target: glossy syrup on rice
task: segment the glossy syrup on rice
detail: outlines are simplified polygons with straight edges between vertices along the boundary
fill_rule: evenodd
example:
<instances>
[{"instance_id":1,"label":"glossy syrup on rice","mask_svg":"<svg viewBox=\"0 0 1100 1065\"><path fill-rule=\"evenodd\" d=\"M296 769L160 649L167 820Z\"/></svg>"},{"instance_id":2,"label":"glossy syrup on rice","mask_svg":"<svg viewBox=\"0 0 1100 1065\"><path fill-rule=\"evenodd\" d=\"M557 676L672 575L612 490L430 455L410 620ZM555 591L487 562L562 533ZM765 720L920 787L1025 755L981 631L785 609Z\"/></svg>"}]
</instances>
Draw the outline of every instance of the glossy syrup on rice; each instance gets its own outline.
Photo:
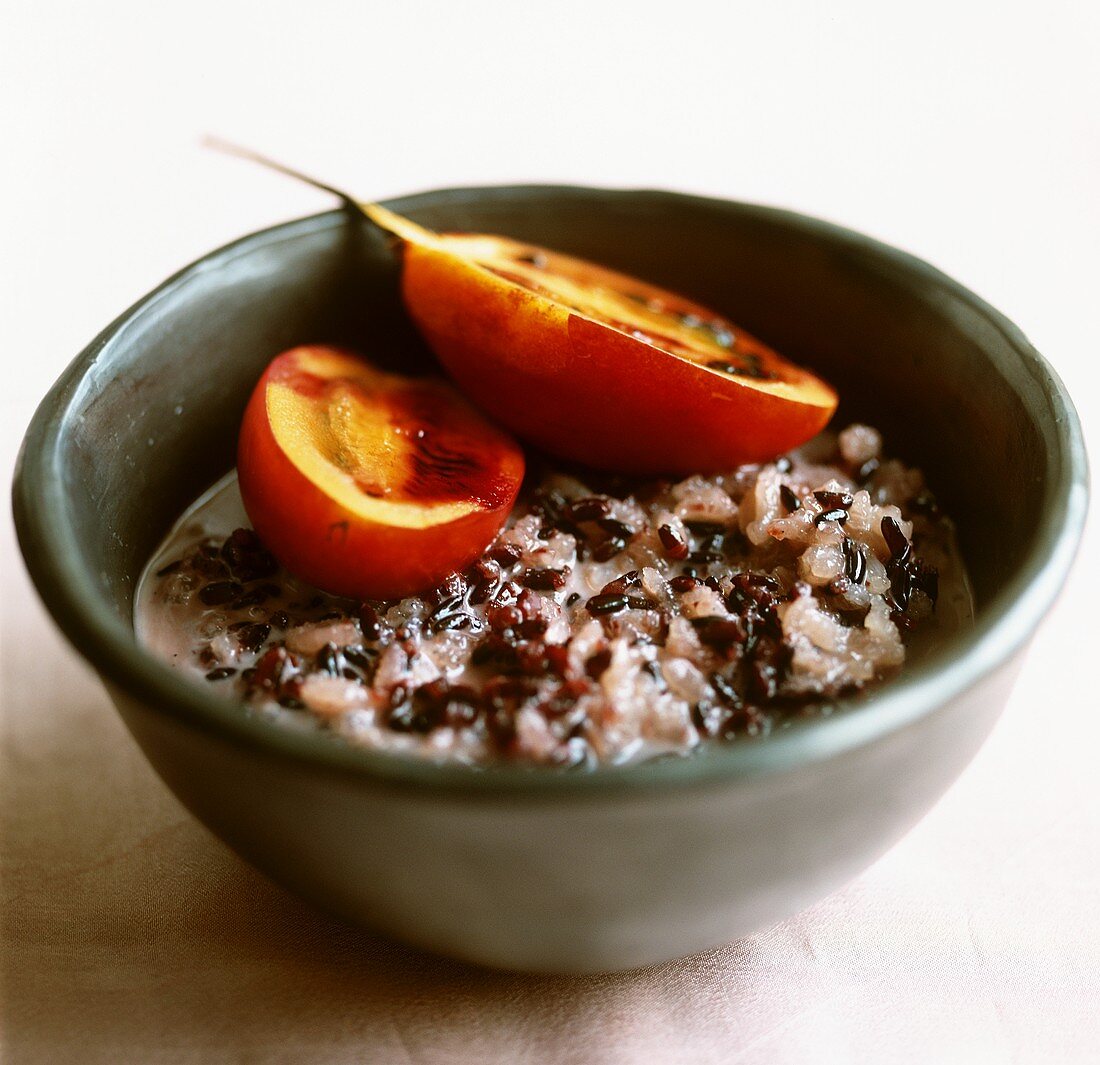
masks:
<instances>
[{"instance_id":1,"label":"glossy syrup on rice","mask_svg":"<svg viewBox=\"0 0 1100 1065\"><path fill-rule=\"evenodd\" d=\"M323 728L353 744L475 764L503 760L571 766L627 762L765 735L801 714L824 712L835 698L882 682L972 619L972 601L950 522L940 511L920 472L882 457L879 433L854 425L773 463L741 467L726 474L657 482L546 470L532 474L506 527L479 561L426 594L394 602L356 603L326 595L286 574L249 529L232 474L190 507L149 563L134 610L137 635L155 653L202 684L290 727Z\"/></svg>"}]
</instances>

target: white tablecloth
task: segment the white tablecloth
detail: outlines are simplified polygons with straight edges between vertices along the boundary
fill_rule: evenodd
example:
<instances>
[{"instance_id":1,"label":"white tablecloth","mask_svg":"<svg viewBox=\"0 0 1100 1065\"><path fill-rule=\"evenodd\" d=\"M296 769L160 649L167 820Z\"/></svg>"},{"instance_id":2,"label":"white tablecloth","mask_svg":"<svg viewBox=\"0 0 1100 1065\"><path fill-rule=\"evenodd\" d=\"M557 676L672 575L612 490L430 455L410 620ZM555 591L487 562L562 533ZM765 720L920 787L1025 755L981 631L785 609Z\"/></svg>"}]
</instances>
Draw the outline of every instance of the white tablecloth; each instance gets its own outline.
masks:
<instances>
[{"instance_id":1,"label":"white tablecloth","mask_svg":"<svg viewBox=\"0 0 1100 1065\"><path fill-rule=\"evenodd\" d=\"M874 3L708 16L690 2L662 11L660 23L592 5L455 5L444 15L410 4L370 25L362 4L254 8L200 0L175 13L144 5L11 5L0 39L3 237L0 250L3 469L7 471L35 402L78 349L125 305L184 262L243 231L323 205L314 194L195 149L204 128L242 137L374 195L442 184L535 179L679 187L788 204L879 234L935 261L1016 318L1067 379L1087 424L1098 427L1096 267L1100 236L1095 15L1059 4L1016 12L1007 5L886 10ZM29 588L6 520L2 532L2 924L0 1014L4 1062L667 1062L1086 1062L1100 1058L1100 708L1091 674L1097 630L1094 571L1100 560L1095 524L1075 580L1039 635L1004 719L973 765L925 821L858 881L780 926L704 956L624 976L558 980L491 973L426 956L337 924L270 884L229 853L182 810L145 764L92 675L56 635Z\"/></svg>"}]
</instances>

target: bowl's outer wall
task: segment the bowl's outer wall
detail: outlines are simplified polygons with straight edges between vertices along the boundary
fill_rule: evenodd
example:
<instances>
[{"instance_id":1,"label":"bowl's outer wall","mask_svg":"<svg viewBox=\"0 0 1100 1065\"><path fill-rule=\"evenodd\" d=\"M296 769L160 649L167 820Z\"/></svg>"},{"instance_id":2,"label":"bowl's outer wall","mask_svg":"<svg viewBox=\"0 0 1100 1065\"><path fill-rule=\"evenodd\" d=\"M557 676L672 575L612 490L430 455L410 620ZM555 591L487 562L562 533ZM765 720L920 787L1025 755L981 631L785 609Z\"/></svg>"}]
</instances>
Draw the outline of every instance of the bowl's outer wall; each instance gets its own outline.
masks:
<instances>
[{"instance_id":1,"label":"bowl's outer wall","mask_svg":"<svg viewBox=\"0 0 1100 1065\"><path fill-rule=\"evenodd\" d=\"M887 848L927 809L974 753L1004 702L1018 655L927 714L835 755L749 779L711 774L673 786L615 790L414 789L265 748L168 699L150 706L136 677L103 668L123 716L164 780L209 827L268 874L337 912L430 948L493 964L536 969L609 969L655 961L712 945L774 921L836 887ZM662 194L569 189L515 189L429 194L403 202L418 221L443 228L499 231L607 262L703 300L836 383L845 399L839 421L858 417L885 428L889 450L921 465L958 526L981 604L995 602L1035 543L1035 511L1064 472L1053 405L1004 332L953 287L860 239L781 212ZM216 253L105 334L70 403L47 413L58 444L49 476L62 476L82 571L125 624L142 564L180 510L230 465L239 418L253 383L274 353L300 342L345 343L399 369L430 367L430 358L399 309L397 269L386 243L352 218L335 213L296 223ZM56 604L39 546L26 536L35 485L16 486L17 522L32 571L52 609L79 644L88 631Z\"/></svg>"},{"instance_id":2,"label":"bowl's outer wall","mask_svg":"<svg viewBox=\"0 0 1100 1065\"><path fill-rule=\"evenodd\" d=\"M962 695L878 743L796 770L702 787L601 798L510 796L455 797L360 786L303 763L288 768L286 761L204 736L109 685L124 720L159 774L195 815L246 859L324 909L427 949L500 968L556 972L597 972L631 968L701 951L759 930L821 898L863 870L926 812L973 756L1001 712L1021 655Z\"/></svg>"}]
</instances>

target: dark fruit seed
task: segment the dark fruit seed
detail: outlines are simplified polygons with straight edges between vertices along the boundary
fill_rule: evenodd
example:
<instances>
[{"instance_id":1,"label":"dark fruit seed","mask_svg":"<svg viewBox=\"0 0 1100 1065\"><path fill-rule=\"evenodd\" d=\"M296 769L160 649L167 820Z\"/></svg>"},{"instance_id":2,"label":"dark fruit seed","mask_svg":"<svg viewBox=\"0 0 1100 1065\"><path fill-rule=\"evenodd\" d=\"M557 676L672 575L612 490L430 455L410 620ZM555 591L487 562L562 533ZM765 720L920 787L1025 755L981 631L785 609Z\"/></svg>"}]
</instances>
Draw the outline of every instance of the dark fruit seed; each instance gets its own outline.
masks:
<instances>
[{"instance_id":1,"label":"dark fruit seed","mask_svg":"<svg viewBox=\"0 0 1100 1065\"><path fill-rule=\"evenodd\" d=\"M243 591L243 587L239 583L231 581L222 581L209 584L202 588L199 594L201 601L207 605L222 605L238 597Z\"/></svg>"},{"instance_id":2,"label":"dark fruit seed","mask_svg":"<svg viewBox=\"0 0 1100 1065\"><path fill-rule=\"evenodd\" d=\"M236 674L237 670L232 667L224 667L212 670L205 675L205 679L209 681L216 681L228 678Z\"/></svg>"},{"instance_id":3,"label":"dark fruit seed","mask_svg":"<svg viewBox=\"0 0 1100 1065\"><path fill-rule=\"evenodd\" d=\"M644 596L631 595L626 597L626 601L629 608L633 609L648 610L655 610L659 609L658 604Z\"/></svg>"},{"instance_id":4,"label":"dark fruit seed","mask_svg":"<svg viewBox=\"0 0 1100 1065\"><path fill-rule=\"evenodd\" d=\"M602 594L592 597L587 601L586 608L590 613L597 616L613 614L626 609L628 601L627 596L620 594Z\"/></svg>"},{"instance_id":5,"label":"dark fruit seed","mask_svg":"<svg viewBox=\"0 0 1100 1065\"><path fill-rule=\"evenodd\" d=\"M825 490L820 490L813 493L814 497L825 511L840 509L847 510L853 503L853 498L849 493Z\"/></svg>"},{"instance_id":6,"label":"dark fruit seed","mask_svg":"<svg viewBox=\"0 0 1100 1065\"><path fill-rule=\"evenodd\" d=\"M909 555L911 547L910 543L903 533L899 524L894 518L888 516L881 519L881 532L890 551L892 560L900 562L905 560Z\"/></svg>"},{"instance_id":7,"label":"dark fruit seed","mask_svg":"<svg viewBox=\"0 0 1100 1065\"><path fill-rule=\"evenodd\" d=\"M780 499L784 507L788 514L793 513L801 509L801 504L795 492L788 486L784 484L780 486Z\"/></svg>"},{"instance_id":8,"label":"dark fruit seed","mask_svg":"<svg viewBox=\"0 0 1100 1065\"><path fill-rule=\"evenodd\" d=\"M574 592L569 595L566 601L566 606L571 606L580 600L581 596L579 592Z\"/></svg>"},{"instance_id":9,"label":"dark fruit seed","mask_svg":"<svg viewBox=\"0 0 1100 1065\"><path fill-rule=\"evenodd\" d=\"M279 611L271 615L269 620L272 626L284 629L288 627L290 622L288 614L284 611Z\"/></svg>"},{"instance_id":10,"label":"dark fruit seed","mask_svg":"<svg viewBox=\"0 0 1100 1065\"><path fill-rule=\"evenodd\" d=\"M694 588L698 585L698 581L693 577L683 575L675 577L670 580L670 587L677 593L682 594Z\"/></svg>"},{"instance_id":11,"label":"dark fruit seed","mask_svg":"<svg viewBox=\"0 0 1100 1065\"><path fill-rule=\"evenodd\" d=\"M667 523L658 528L658 535L668 557L674 560L681 561L687 558L689 553L689 547L685 540Z\"/></svg>"},{"instance_id":12,"label":"dark fruit seed","mask_svg":"<svg viewBox=\"0 0 1100 1065\"><path fill-rule=\"evenodd\" d=\"M530 589L545 590L556 590L562 588L567 583L568 571L546 568L533 568L527 570L520 578L521 582Z\"/></svg>"}]
</instances>

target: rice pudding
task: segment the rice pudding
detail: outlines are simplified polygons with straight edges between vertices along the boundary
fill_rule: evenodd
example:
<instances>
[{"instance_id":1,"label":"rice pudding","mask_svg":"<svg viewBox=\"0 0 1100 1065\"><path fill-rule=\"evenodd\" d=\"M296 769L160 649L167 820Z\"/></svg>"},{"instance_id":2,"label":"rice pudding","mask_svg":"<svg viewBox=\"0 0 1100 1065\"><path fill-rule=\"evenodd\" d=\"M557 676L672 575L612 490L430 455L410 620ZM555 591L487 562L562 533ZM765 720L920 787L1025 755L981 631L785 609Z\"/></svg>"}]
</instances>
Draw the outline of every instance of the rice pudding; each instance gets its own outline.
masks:
<instances>
[{"instance_id":1,"label":"rice pudding","mask_svg":"<svg viewBox=\"0 0 1100 1065\"><path fill-rule=\"evenodd\" d=\"M392 601L353 602L320 592L283 571L250 528L231 474L187 511L146 568L136 600L135 623L140 640L176 669L243 705L242 712L271 716L291 727L322 728L352 744L474 764L503 760L562 766L617 764L691 751L701 744L760 738L799 715L824 712L835 698L879 683L972 619L972 600L950 521L941 513L920 472L883 457L879 432L859 424L817 439L776 462L674 481L637 480L550 467L533 468L506 526L479 560L423 595Z\"/></svg>"}]
</instances>

